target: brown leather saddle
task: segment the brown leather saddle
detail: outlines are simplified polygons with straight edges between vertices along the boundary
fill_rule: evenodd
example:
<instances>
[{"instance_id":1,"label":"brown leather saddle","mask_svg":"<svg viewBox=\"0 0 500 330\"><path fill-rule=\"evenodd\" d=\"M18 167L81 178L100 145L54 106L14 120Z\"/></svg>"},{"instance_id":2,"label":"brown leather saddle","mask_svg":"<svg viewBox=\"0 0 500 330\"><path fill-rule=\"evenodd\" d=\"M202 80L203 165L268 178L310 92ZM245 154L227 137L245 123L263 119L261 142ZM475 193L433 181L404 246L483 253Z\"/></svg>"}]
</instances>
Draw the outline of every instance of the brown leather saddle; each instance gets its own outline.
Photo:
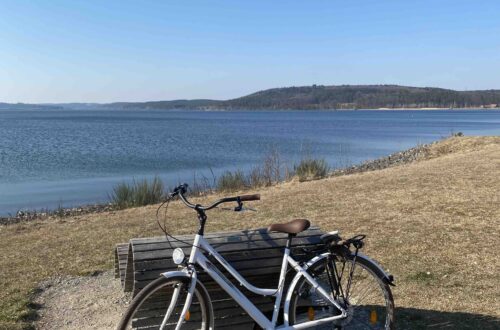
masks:
<instances>
[{"instance_id":1,"label":"brown leather saddle","mask_svg":"<svg viewBox=\"0 0 500 330\"><path fill-rule=\"evenodd\" d=\"M268 227L268 232L278 232L292 234L294 235L304 231L308 229L311 225L309 220L303 219L296 219L287 223L281 224L273 224Z\"/></svg>"}]
</instances>

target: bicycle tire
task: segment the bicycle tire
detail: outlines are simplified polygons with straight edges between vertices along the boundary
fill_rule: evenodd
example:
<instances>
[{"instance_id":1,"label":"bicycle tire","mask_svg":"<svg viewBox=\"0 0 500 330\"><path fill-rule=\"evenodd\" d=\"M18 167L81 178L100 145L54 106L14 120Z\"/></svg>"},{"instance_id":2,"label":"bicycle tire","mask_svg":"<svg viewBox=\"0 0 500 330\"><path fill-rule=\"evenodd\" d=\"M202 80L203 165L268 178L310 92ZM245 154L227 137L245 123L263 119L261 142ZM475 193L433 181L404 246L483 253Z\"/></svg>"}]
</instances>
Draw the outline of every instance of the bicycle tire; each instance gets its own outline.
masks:
<instances>
[{"instance_id":1,"label":"bicycle tire","mask_svg":"<svg viewBox=\"0 0 500 330\"><path fill-rule=\"evenodd\" d=\"M162 308L156 311L155 315L151 310L141 311L141 307L149 298L151 303L157 303L167 295L160 290L167 290L166 294L170 294L168 290L178 285L188 287L190 279L185 277L176 277L168 278L161 276L149 284L138 293L131 302L124 314L117 328L118 330L139 329L142 327L139 323L149 323L147 329L161 329L161 323L158 319L162 320L163 316L162 311L165 310L169 303L165 304L161 303ZM213 313L210 298L205 288L197 283L193 297L193 301L190 310L195 309L194 313L190 313L190 320L183 323L180 329L189 329L212 330L214 327L213 322ZM175 325L178 321L180 305L172 315L172 321L162 329L175 329ZM184 296L179 296L178 303L183 305L185 300ZM197 321L198 316L200 319L199 326L193 323ZM144 314L148 317L140 316L140 313Z\"/></svg>"},{"instance_id":2,"label":"bicycle tire","mask_svg":"<svg viewBox=\"0 0 500 330\"><path fill-rule=\"evenodd\" d=\"M348 314L347 319L335 321L322 325L310 329L324 329L333 327L337 329L384 329L391 330L395 329L394 320L394 302L392 293L388 283L380 272L380 267L373 262L363 258L356 258L355 267L355 271L351 288L356 289L355 279L363 277L367 280L364 285L374 284L374 289L379 289L381 294L374 298L370 292L367 296L360 298L371 298L364 303L371 303L364 306L362 300L356 301L357 306L350 302L345 303ZM304 306L299 306L299 297L304 305L303 294L309 284L305 278L301 278L293 289L294 290L291 299L289 313L289 321L290 325L301 323L311 319L311 315L315 314L315 310L304 315L313 306L312 302L305 313ZM349 253L340 256L336 255L331 258L322 258L309 267L308 271L320 284L328 293L332 292L331 285L320 278L320 276L326 276L326 270L325 265L327 261L340 263L345 262L352 265L353 255ZM331 312L324 317L332 316L331 311L338 311L334 306L328 307ZM321 298L324 304L327 299ZM315 309L319 303L315 301ZM382 304L383 301L383 305L375 305L376 302ZM304 302L307 306L307 297ZM347 298L349 299L356 300L352 297ZM318 298L317 294L314 298Z\"/></svg>"}]
</instances>

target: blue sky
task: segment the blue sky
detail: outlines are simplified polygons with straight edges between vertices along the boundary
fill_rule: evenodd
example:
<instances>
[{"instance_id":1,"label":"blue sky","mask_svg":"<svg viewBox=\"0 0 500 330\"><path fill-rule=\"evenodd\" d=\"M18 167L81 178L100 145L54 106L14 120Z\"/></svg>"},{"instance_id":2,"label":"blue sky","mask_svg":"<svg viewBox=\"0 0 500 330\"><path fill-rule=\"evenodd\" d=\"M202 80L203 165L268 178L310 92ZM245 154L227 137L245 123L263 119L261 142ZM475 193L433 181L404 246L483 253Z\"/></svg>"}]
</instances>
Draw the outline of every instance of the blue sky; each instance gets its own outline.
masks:
<instances>
[{"instance_id":1,"label":"blue sky","mask_svg":"<svg viewBox=\"0 0 500 330\"><path fill-rule=\"evenodd\" d=\"M500 88L500 1L447 1L384 1L279 1L124 1L46 1L0 0L0 102L100 102L161 100L187 98L203 98L226 99L273 87L319 84L394 84L443 87L463 90Z\"/></svg>"}]
</instances>

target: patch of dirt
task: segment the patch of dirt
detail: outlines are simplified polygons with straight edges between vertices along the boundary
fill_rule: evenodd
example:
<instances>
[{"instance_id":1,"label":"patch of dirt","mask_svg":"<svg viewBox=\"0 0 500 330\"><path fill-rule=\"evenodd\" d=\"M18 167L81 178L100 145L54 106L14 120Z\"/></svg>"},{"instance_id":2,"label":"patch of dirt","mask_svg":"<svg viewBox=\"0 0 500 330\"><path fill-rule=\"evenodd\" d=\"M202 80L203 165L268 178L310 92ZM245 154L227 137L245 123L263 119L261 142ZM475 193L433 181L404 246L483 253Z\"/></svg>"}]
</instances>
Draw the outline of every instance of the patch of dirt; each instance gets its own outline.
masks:
<instances>
[{"instance_id":1,"label":"patch of dirt","mask_svg":"<svg viewBox=\"0 0 500 330\"><path fill-rule=\"evenodd\" d=\"M58 277L40 283L38 293L33 302L39 306L36 329L49 329L53 330L62 329L114 329L118 323L122 314L126 307L130 298L123 293L119 280L115 279L112 272L106 272L95 276L81 277Z\"/></svg>"}]
</instances>

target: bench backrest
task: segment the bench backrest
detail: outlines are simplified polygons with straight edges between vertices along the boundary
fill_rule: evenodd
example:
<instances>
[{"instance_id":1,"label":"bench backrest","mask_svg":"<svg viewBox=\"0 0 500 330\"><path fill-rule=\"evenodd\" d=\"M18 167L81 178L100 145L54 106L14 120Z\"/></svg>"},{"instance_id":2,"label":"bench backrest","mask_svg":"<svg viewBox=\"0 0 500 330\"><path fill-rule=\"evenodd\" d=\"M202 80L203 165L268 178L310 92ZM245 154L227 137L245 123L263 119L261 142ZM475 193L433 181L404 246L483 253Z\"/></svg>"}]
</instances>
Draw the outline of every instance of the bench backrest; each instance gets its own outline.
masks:
<instances>
[{"instance_id":1,"label":"bench backrest","mask_svg":"<svg viewBox=\"0 0 500 330\"><path fill-rule=\"evenodd\" d=\"M258 287L273 288L277 286L283 255L283 250L287 240L287 235L279 233L268 233L266 229L251 230L205 234L205 238L227 261L251 283ZM115 276L120 278L125 291L129 291L134 295L163 272L178 269L171 259L173 249L181 247L187 256L190 252L191 246L163 237L157 238L132 239L129 243L117 245L115 253ZM205 273L200 273L200 279L207 288L213 303L216 328L245 328L252 329L254 323L235 302L210 278ZM324 233L318 228L313 227L294 238L292 245L292 252L295 259L300 260L306 257L304 250L321 244L320 236ZM241 287L242 290L261 311L271 312L274 304L274 299L256 295ZM193 242L194 235L176 236L185 242ZM146 315L149 306L143 306ZM152 322L144 319L140 322ZM229 279L233 280L224 270Z\"/></svg>"}]
</instances>

